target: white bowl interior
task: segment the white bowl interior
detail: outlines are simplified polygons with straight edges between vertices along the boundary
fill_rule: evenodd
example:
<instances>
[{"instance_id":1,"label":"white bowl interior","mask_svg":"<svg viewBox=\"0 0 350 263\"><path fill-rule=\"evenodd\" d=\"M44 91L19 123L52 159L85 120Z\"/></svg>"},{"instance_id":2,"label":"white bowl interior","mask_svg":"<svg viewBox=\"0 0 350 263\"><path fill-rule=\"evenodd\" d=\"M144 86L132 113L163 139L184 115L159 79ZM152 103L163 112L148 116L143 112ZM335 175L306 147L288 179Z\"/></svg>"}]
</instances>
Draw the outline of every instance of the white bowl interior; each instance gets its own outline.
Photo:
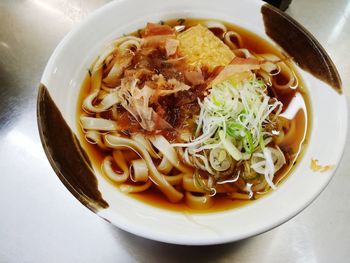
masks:
<instances>
[{"instance_id":1,"label":"white bowl interior","mask_svg":"<svg viewBox=\"0 0 350 263\"><path fill-rule=\"evenodd\" d=\"M104 179L100 174L96 174L103 198L109 203L109 207L97 213L117 226L135 234L152 239L179 244L213 244L237 240L263 232L286 221L307 206L325 187L335 170L319 173L310 170L310 159L317 159L323 164L339 164L345 142L347 126L347 109L344 95L340 95L326 84L299 68L298 69L310 93L312 122L309 144L301 160L292 174L277 190L265 197L241 208L221 212L205 214L187 214L163 210L140 202L121 193ZM263 1L240 1L224 0L219 2L194 0L165 1L161 0L146 2L139 0L115 1L101 8L71 32L59 45L50 59L42 78L42 83L46 86L65 119L73 131L77 133L76 116L76 105L80 87L89 67L96 57L111 40L142 27L149 21L155 21L191 17L220 19L243 27L270 41L265 32L260 10Z\"/></svg>"}]
</instances>

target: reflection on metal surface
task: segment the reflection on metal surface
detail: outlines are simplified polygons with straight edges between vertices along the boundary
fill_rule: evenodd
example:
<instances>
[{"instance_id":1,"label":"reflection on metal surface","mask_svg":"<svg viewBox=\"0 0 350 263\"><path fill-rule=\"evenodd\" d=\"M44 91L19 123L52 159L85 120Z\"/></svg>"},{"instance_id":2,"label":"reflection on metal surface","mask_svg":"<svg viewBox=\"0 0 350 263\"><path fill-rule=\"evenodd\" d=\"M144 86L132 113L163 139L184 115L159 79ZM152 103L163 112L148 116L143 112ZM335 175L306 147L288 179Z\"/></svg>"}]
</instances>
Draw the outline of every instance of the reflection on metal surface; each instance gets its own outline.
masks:
<instances>
[{"instance_id":1,"label":"reflection on metal surface","mask_svg":"<svg viewBox=\"0 0 350 263\"><path fill-rule=\"evenodd\" d=\"M79 1L75 1L49 0L27 0L39 7L51 12L62 15L74 21L78 21L80 20L88 14L82 9L81 4L83 4Z\"/></svg>"},{"instance_id":2,"label":"reflection on metal surface","mask_svg":"<svg viewBox=\"0 0 350 263\"><path fill-rule=\"evenodd\" d=\"M40 159L43 157L41 145L35 143L31 137L21 131L20 131L15 128L8 133L4 140L5 140L13 146L18 149L22 151L26 151L28 154L28 156L32 156Z\"/></svg>"},{"instance_id":3,"label":"reflection on metal surface","mask_svg":"<svg viewBox=\"0 0 350 263\"><path fill-rule=\"evenodd\" d=\"M65 13L70 12L84 16L89 12L107 2L107 0L28 0L22 1L0 0L0 146L0 203L2 211L0 218L0 262L158 262L165 258L167 262L282 262L346 262L350 256L350 229L349 225L350 207L346 202L350 199L349 181L350 159L350 137L347 143L345 155L336 175L326 190L310 207L298 216L277 229L250 239L220 246L200 247L189 247L169 245L147 240L131 235L112 226L97 217L75 200L55 176L44 155L37 130L35 107L37 88L44 66L55 47L76 21ZM326 0L293 0L288 12L316 36L331 54L343 79L344 87L350 87L350 66L349 57L350 29L349 0L330 1ZM49 11L41 3L45 3L58 11ZM69 3L82 11L69 11ZM349 88L343 89L349 99ZM327 41L332 35L332 43ZM336 28L335 33L327 34Z\"/></svg>"},{"instance_id":4,"label":"reflection on metal surface","mask_svg":"<svg viewBox=\"0 0 350 263\"><path fill-rule=\"evenodd\" d=\"M28 0L32 3L36 5L41 8L45 9L47 11L52 12L57 14L61 14L63 13L58 10L58 9L53 7L53 6L48 3L51 1L39 0Z\"/></svg>"},{"instance_id":5,"label":"reflection on metal surface","mask_svg":"<svg viewBox=\"0 0 350 263\"><path fill-rule=\"evenodd\" d=\"M9 48L9 45L6 43L2 41L0 41L0 44L2 47Z\"/></svg>"},{"instance_id":6,"label":"reflection on metal surface","mask_svg":"<svg viewBox=\"0 0 350 263\"><path fill-rule=\"evenodd\" d=\"M349 0L342 15L334 27L331 34L328 39L328 42L331 44L336 41L339 37L339 36L343 31L344 27L346 26L349 19L350 11L350 2Z\"/></svg>"},{"instance_id":7,"label":"reflection on metal surface","mask_svg":"<svg viewBox=\"0 0 350 263\"><path fill-rule=\"evenodd\" d=\"M294 259L290 262L299 263L315 263L319 262L316 254L313 248L314 247L314 243L308 229L303 225L296 224L292 227L290 226L286 228L290 234L287 238L284 231L279 231L278 228L271 242L270 250L272 254L273 253L280 248L281 244L284 244L289 247L291 256L292 254Z\"/></svg>"}]
</instances>

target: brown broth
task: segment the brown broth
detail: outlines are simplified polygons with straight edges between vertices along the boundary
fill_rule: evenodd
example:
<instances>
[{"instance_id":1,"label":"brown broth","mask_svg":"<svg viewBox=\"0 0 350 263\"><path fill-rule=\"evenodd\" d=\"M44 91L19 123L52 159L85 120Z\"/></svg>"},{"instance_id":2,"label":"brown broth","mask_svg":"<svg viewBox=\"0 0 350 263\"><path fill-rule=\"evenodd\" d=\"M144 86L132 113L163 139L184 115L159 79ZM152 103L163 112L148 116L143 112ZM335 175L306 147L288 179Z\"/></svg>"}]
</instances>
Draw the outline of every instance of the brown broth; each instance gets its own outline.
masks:
<instances>
[{"instance_id":1,"label":"brown broth","mask_svg":"<svg viewBox=\"0 0 350 263\"><path fill-rule=\"evenodd\" d=\"M305 148L308 142L311 126L311 114L309 97L304 84L301 78L292 63L288 62L288 66L293 70L298 79L299 84L294 93L287 95L277 94L278 99L285 104L282 116L290 107L294 108L297 131L293 139L294 143L284 150L289 151L293 153L288 164L283 167L276 173L274 181L277 185L282 184L302 157ZM132 197L147 204L161 208L180 212L197 213L205 213L221 211L239 207L254 202L254 200L232 200L224 196L215 196L214 200L214 204L211 208L204 210L196 210L187 206L184 199L178 203L170 203L160 191L153 186L145 192L140 193L128 194ZM244 47L255 53L267 53L274 54L282 58L286 57L284 53L278 48L251 32L238 26L220 21L218 21L226 25L227 29L239 33L242 38ZM87 152L95 169L101 173L101 163L107 151L102 150L86 141L82 129L79 129L79 136L82 146ZM82 85L77 105L77 121L79 124L79 116L84 112L81 106L84 99L90 91L90 77L88 73ZM186 19L185 25L188 27L207 21L206 19ZM174 26L179 24L178 20L170 20L165 22L167 25ZM256 194L254 199L259 199L265 196L269 191L266 193ZM105 177L113 185L118 188L117 184ZM133 35L138 35L140 31L130 34ZM299 97L298 100L293 98Z\"/></svg>"}]
</instances>

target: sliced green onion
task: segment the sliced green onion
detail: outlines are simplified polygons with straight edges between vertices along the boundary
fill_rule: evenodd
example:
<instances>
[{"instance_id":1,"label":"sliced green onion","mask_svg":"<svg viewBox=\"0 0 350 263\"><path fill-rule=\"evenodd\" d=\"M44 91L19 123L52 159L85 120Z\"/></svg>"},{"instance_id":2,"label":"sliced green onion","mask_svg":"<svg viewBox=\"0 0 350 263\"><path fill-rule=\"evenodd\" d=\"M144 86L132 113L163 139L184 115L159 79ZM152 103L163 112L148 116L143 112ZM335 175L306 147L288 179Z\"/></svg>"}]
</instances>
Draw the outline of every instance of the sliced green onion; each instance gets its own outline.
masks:
<instances>
[{"instance_id":1,"label":"sliced green onion","mask_svg":"<svg viewBox=\"0 0 350 263\"><path fill-rule=\"evenodd\" d=\"M173 144L174 147L184 147L185 152L192 158L187 158L195 168L206 170L212 176L217 176L228 167L233 167L236 161L245 161L245 166L243 174L245 170L251 178L254 172L264 177L267 183L273 188L273 173L279 169L282 162L283 154L277 154L278 151L271 150L267 151L266 148L273 149L269 146L273 135L267 133L264 127L268 123L273 123L276 119L282 108L281 102L270 98L266 92L266 84L261 80L255 78L237 83L231 80L225 81L212 87L209 94L204 100L198 102L201 108L199 117L197 123L196 138L189 142L183 143ZM198 173L194 177L196 183L204 189L211 190L208 186L204 185ZM250 166L254 171L250 171ZM219 148L223 149L222 153Z\"/></svg>"},{"instance_id":2,"label":"sliced green onion","mask_svg":"<svg viewBox=\"0 0 350 263\"><path fill-rule=\"evenodd\" d=\"M253 153L255 148L254 145L252 137L250 132L248 131L246 131L245 136L243 142L244 142L243 144L244 148L247 153L251 154Z\"/></svg>"},{"instance_id":3,"label":"sliced green onion","mask_svg":"<svg viewBox=\"0 0 350 263\"><path fill-rule=\"evenodd\" d=\"M222 143L227 152L236 160L238 161L242 159L242 154L237 148L226 136L223 131L219 131L219 135Z\"/></svg>"},{"instance_id":4,"label":"sliced green onion","mask_svg":"<svg viewBox=\"0 0 350 263\"><path fill-rule=\"evenodd\" d=\"M213 103L217 106L220 106L221 104L222 103L218 101L216 97L217 96L212 96Z\"/></svg>"}]
</instances>

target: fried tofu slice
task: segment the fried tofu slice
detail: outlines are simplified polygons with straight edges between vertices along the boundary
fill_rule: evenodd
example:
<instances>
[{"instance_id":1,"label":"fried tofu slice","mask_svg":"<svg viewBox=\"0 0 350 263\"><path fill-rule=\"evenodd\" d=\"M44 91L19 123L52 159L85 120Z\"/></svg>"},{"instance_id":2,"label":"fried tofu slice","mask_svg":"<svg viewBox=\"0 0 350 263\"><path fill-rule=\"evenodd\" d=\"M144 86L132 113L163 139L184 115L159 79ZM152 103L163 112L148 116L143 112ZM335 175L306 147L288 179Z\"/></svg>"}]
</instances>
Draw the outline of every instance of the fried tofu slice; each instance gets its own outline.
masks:
<instances>
[{"instance_id":1,"label":"fried tofu slice","mask_svg":"<svg viewBox=\"0 0 350 263\"><path fill-rule=\"evenodd\" d=\"M224 66L228 65L235 56L228 46L226 45L207 28L199 24L194 26L179 34L177 38L179 41L179 50L181 55L185 56L187 63L195 68L200 68L206 65L210 71L219 66Z\"/></svg>"}]
</instances>

